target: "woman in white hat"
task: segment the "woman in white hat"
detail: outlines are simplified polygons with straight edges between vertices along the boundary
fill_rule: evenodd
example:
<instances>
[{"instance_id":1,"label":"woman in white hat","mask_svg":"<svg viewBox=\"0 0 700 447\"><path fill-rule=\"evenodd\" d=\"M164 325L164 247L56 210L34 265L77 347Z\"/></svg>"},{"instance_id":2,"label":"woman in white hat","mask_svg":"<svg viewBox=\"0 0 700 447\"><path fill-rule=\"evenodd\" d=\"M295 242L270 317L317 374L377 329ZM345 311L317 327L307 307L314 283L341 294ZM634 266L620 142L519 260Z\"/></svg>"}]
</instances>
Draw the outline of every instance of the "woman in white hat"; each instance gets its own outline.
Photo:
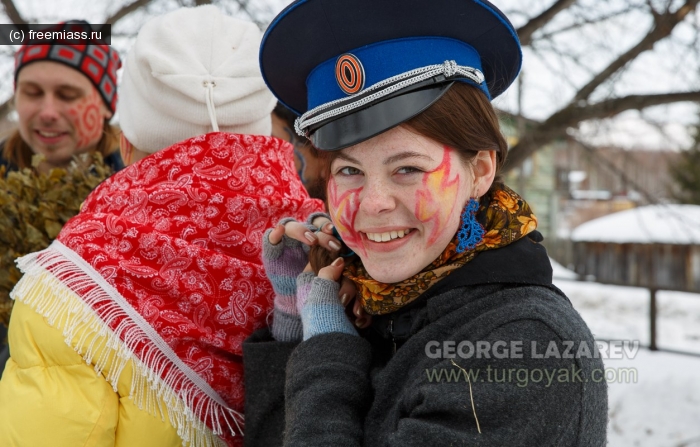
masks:
<instances>
[{"instance_id":1,"label":"woman in white hat","mask_svg":"<svg viewBox=\"0 0 700 447\"><path fill-rule=\"evenodd\" d=\"M318 244L304 237L307 229L290 221L265 233L264 261L277 295L272 327L255 333L244 345L246 376L246 445L325 446L523 445L528 446L605 446L608 392L592 334L566 297L552 283L552 271L533 212L524 199L497 179L508 149L491 102L516 79L522 60L517 33L504 15L486 0L298 0L287 7L271 24L263 40L260 59L264 78L278 99L301 115L295 126L327 160L327 203L332 224L322 228L327 234L333 227L345 247L330 258L333 263L318 265L320 250L312 249L310 266L302 246ZM373 317L371 327L363 330L367 318L350 319L337 292L340 277L351 279L358 289L359 308ZM297 288L290 300L290 282Z\"/></svg>"},{"instance_id":2,"label":"woman in white hat","mask_svg":"<svg viewBox=\"0 0 700 447\"><path fill-rule=\"evenodd\" d=\"M242 446L243 378L242 341L266 321L272 304L272 288L263 271L260 257L263 231L284 217L302 218L323 208L322 202L310 199L295 171L291 145L270 136L270 114L276 102L261 78L257 57L261 34L255 24L225 16L211 6L183 8L153 19L142 27L125 63L118 111L122 130L121 149L127 167L101 184L86 200L79 215L69 221L49 249L19 259L24 276L14 290L15 306L9 329L12 356L0 382L0 445L53 446Z\"/></svg>"}]
</instances>

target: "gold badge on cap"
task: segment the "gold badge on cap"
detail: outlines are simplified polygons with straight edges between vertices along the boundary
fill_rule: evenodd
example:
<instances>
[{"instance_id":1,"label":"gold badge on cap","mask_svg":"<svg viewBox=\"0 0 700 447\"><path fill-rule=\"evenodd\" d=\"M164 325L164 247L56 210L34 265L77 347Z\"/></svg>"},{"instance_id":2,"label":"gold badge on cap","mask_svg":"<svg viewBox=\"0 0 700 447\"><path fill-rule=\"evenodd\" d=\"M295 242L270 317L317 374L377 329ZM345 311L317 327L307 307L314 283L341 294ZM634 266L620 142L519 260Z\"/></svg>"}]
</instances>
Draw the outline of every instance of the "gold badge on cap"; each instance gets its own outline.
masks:
<instances>
[{"instance_id":1,"label":"gold badge on cap","mask_svg":"<svg viewBox=\"0 0 700 447\"><path fill-rule=\"evenodd\" d=\"M340 56L336 62L335 71L337 82L342 91L349 95L355 94L364 88L365 80L365 74L363 65L355 55L348 53Z\"/></svg>"}]
</instances>

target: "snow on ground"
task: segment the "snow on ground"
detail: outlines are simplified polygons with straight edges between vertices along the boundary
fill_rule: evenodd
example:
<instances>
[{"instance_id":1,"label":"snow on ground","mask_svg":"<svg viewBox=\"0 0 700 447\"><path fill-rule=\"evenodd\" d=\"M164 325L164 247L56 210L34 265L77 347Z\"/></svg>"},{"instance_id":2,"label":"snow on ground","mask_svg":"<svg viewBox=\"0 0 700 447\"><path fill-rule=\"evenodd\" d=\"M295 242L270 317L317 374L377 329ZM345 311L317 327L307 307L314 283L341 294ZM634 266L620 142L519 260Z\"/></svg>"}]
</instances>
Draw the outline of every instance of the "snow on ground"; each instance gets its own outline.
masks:
<instances>
[{"instance_id":1,"label":"snow on ground","mask_svg":"<svg viewBox=\"0 0 700 447\"><path fill-rule=\"evenodd\" d=\"M605 366L618 374L620 379L609 383L609 415L608 438L610 447L700 447L700 356L695 356L647 350L642 347L632 358L606 359ZM566 293L597 339L606 340L638 340L643 347L649 344L649 293L647 289L602 285L602 284L555 279L555 284ZM659 291L658 296L657 346L664 348L700 353L700 294ZM624 369L632 376L636 372L636 382L624 379Z\"/></svg>"},{"instance_id":2,"label":"snow on ground","mask_svg":"<svg viewBox=\"0 0 700 447\"><path fill-rule=\"evenodd\" d=\"M700 447L700 385L698 381L700 374L700 358L641 349L634 358L617 360L608 359L604 361L606 369L611 368L622 378L621 368L637 370L637 382L621 380L617 383L609 383L609 405L608 446L613 447L638 446L643 447Z\"/></svg>"}]
</instances>

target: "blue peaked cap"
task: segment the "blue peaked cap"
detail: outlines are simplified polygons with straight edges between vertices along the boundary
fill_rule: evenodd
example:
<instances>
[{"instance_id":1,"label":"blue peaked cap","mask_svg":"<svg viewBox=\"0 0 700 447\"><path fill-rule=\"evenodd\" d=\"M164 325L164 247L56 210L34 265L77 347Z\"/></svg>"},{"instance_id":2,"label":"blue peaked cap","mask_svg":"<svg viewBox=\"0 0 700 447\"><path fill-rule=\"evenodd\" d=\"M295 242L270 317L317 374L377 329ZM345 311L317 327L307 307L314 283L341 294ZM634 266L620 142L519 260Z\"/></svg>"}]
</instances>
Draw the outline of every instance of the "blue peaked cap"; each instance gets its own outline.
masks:
<instances>
[{"instance_id":1,"label":"blue peaked cap","mask_svg":"<svg viewBox=\"0 0 700 447\"><path fill-rule=\"evenodd\" d=\"M274 19L263 37L260 54L261 72L269 88L282 103L301 116L297 123L297 131L310 138L316 147L323 150L338 150L376 135L415 116L437 101L454 82L466 82L481 90L489 99L497 97L514 81L521 68L522 54L516 32L504 14L486 0L296 0Z\"/></svg>"},{"instance_id":2,"label":"blue peaked cap","mask_svg":"<svg viewBox=\"0 0 700 447\"><path fill-rule=\"evenodd\" d=\"M368 87L384 80L421 67L443 64L447 60L455 60L458 65L467 66L482 70L480 57L474 48L467 44L456 39L440 37L414 37L390 40L368 45L348 52L357 57L363 66L365 74L365 86ZM329 102L349 96L340 87L335 75L337 56L318 65L308 76L306 80L308 110ZM492 98L484 82L480 86L467 78L460 81L464 81L474 85L485 93L487 97Z\"/></svg>"}]
</instances>

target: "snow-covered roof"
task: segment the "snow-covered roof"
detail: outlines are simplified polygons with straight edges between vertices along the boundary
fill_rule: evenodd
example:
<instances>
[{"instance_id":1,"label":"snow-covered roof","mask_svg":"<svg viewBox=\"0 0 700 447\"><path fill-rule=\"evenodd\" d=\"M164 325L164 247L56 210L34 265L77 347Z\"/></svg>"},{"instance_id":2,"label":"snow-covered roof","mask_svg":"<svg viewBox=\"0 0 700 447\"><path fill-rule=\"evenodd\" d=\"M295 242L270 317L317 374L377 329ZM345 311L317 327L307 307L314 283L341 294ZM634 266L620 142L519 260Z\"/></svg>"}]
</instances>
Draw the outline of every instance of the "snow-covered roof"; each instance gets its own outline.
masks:
<instances>
[{"instance_id":1,"label":"snow-covered roof","mask_svg":"<svg viewBox=\"0 0 700 447\"><path fill-rule=\"evenodd\" d=\"M700 205L691 205L664 204L640 207L612 214L584 223L573 230L570 238L574 241L604 242L619 243L636 243L649 244L653 243L670 244L700 244Z\"/></svg>"}]
</instances>

